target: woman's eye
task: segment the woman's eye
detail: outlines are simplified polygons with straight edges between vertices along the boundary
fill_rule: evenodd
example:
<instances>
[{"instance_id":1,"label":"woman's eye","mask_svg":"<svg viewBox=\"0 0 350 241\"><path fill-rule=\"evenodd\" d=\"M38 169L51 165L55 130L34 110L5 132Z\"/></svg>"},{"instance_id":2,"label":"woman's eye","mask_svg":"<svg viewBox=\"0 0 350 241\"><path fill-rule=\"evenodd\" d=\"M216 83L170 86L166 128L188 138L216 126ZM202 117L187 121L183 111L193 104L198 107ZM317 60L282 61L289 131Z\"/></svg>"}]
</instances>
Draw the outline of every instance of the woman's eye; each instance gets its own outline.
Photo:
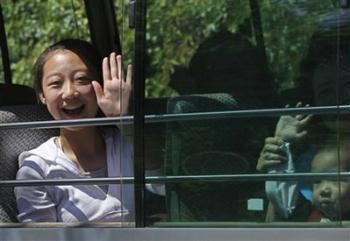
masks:
<instances>
[{"instance_id":1,"label":"woman's eye","mask_svg":"<svg viewBox=\"0 0 350 241\"><path fill-rule=\"evenodd\" d=\"M59 80L54 80L56 81L51 81L49 84L50 87L59 87L61 83Z\"/></svg>"},{"instance_id":2,"label":"woman's eye","mask_svg":"<svg viewBox=\"0 0 350 241\"><path fill-rule=\"evenodd\" d=\"M78 81L81 83L90 83L91 82L91 78L90 78L87 76L80 76L82 77L78 77L77 80Z\"/></svg>"}]
</instances>

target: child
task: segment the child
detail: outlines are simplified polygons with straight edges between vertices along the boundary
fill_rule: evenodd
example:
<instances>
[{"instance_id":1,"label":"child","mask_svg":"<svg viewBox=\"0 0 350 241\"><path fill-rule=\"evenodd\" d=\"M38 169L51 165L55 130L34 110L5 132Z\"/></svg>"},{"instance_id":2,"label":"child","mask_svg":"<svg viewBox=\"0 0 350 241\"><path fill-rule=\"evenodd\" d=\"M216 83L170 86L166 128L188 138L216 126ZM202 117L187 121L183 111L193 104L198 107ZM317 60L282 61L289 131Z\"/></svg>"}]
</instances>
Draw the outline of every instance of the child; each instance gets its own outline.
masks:
<instances>
[{"instance_id":1,"label":"child","mask_svg":"<svg viewBox=\"0 0 350 241\"><path fill-rule=\"evenodd\" d=\"M350 208L350 183L346 180L329 180L325 179L325 180L318 181L313 184L313 203L319 212L313 211L310 217L310 221L322 221L320 222L342 220L350 218L349 214ZM336 145L332 146L327 146L321 149L312 160L312 173L338 172L348 172L350 169L350 152L349 145L340 145L339 150Z\"/></svg>"},{"instance_id":2,"label":"child","mask_svg":"<svg viewBox=\"0 0 350 241\"><path fill-rule=\"evenodd\" d=\"M297 147L305 146L305 139L307 135L307 127L312 117L311 115L299 115L293 116L287 115L285 116L281 116L277 124L274 137L269 137L265 139L265 144L261 152L257 165L257 170L260 172L267 172L272 174L281 173L305 172L309 171L307 159L311 160L310 155L312 156L310 150L300 154ZM308 197L311 196L311 192L305 184L296 180L286 181L272 180L265 182L265 190L269 203L266 219L266 221L286 220L291 218L295 212L299 201L304 198L309 199ZM299 102L295 107L301 107L303 103Z\"/></svg>"},{"instance_id":3,"label":"child","mask_svg":"<svg viewBox=\"0 0 350 241\"><path fill-rule=\"evenodd\" d=\"M126 79L124 79L122 60L121 56L112 53L102 61L102 72L100 67L101 61L92 45L84 41L75 39L67 39L52 45L41 54L36 62L34 74L34 86L41 103L45 105L55 120L65 120L96 117L100 110L107 117L119 116L127 113L131 90L131 68L129 64ZM16 179L35 179L39 180L54 179L97 177L132 176L132 147L122 136L118 128L108 127L98 128L94 126L84 126L80 127L61 127L59 136L53 137L35 149L23 152L19 157L19 168ZM15 192L19 214L18 219L22 222L85 222L131 220L133 212L133 192L132 185L108 185L104 186L92 185L82 186L50 186L16 187Z\"/></svg>"}]
</instances>

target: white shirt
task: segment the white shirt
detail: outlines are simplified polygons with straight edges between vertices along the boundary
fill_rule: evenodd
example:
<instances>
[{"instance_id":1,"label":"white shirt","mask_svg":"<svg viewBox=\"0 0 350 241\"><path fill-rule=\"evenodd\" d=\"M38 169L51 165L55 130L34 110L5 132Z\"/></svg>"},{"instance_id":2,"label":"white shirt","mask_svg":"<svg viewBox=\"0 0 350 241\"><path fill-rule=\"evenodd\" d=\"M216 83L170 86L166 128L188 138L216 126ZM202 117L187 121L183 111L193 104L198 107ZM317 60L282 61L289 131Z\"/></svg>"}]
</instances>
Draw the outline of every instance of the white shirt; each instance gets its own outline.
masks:
<instances>
[{"instance_id":1,"label":"white shirt","mask_svg":"<svg viewBox=\"0 0 350 241\"><path fill-rule=\"evenodd\" d=\"M121 185L113 184L106 188L96 185L60 186L16 187L15 192L19 214L18 219L22 222L99 222L132 221L134 213L134 193L132 184L125 184ZM64 153L56 144L53 137L35 149L21 153L19 157L19 169L17 175L17 179L37 179L41 180L52 179L83 178L94 176L96 177L95 173L87 173L80 170ZM107 155L107 169L108 177L132 176L133 168L132 147L121 135L118 129L108 128L109 129L101 129L105 140Z\"/></svg>"},{"instance_id":2,"label":"white shirt","mask_svg":"<svg viewBox=\"0 0 350 241\"><path fill-rule=\"evenodd\" d=\"M292 213L295 210L299 193L298 190L298 181L281 181L278 180L274 181L265 181L265 191L268 198L272 203L278 215L284 218L288 218ZM294 173L295 171L294 163L290 147L290 143L285 143L280 147L286 153L288 161L275 167L269 168L268 173L272 174L285 173Z\"/></svg>"}]
</instances>

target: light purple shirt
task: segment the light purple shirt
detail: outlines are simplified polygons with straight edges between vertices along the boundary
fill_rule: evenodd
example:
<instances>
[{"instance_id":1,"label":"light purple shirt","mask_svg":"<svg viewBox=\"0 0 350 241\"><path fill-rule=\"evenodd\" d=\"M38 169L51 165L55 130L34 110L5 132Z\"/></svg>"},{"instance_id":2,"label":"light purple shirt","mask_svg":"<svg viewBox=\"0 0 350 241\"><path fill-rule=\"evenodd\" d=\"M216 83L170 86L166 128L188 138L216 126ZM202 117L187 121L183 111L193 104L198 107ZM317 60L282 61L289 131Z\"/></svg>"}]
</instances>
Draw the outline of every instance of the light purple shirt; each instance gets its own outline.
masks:
<instances>
[{"instance_id":1,"label":"light purple shirt","mask_svg":"<svg viewBox=\"0 0 350 241\"><path fill-rule=\"evenodd\" d=\"M58 186L16 187L15 192L19 214L18 219L22 222L110 222L133 221L134 217L134 206L133 185L129 184L118 185L113 183L106 188L96 185ZM53 137L35 149L21 153L19 157L19 169L17 175L17 179L33 179L37 180L79 178L96 177L96 173L87 173L82 171L71 161L67 157L54 141L58 137ZM132 147L120 133L119 130L111 128L101 129L105 140L107 155L107 171L108 177L133 176L133 166Z\"/></svg>"}]
</instances>

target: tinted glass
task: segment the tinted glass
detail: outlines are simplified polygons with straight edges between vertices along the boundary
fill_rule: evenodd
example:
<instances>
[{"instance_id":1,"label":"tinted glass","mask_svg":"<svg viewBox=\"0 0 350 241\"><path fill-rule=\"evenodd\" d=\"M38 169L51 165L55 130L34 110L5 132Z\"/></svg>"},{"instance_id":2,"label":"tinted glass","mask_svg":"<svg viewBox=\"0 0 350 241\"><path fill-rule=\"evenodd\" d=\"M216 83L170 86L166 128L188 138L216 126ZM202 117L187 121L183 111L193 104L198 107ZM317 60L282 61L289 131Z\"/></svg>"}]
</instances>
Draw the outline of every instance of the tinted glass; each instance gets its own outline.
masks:
<instances>
[{"instance_id":1,"label":"tinted glass","mask_svg":"<svg viewBox=\"0 0 350 241\"><path fill-rule=\"evenodd\" d=\"M147 1L147 17L146 40L147 51L146 86L146 111L146 115L154 114L164 120L159 124L146 124L145 145L146 168L153 169L145 176L167 176L168 180L163 191L154 199L146 199L146 205L160 207L148 219L148 224L163 226L181 226L250 225L269 221L269 225L282 225L286 222L306 222L334 221L332 225L346 219L347 207L342 199L347 200L347 183L339 181L339 171L348 171L342 160L347 164L346 134L348 130L346 113L339 113L336 107L347 104L348 98L347 90L349 55L349 9L337 1L270 0L262 1L208 1ZM323 179L330 180L337 195L324 201L317 197ZM325 172L325 176L317 175Z\"/></svg>"}]
</instances>

